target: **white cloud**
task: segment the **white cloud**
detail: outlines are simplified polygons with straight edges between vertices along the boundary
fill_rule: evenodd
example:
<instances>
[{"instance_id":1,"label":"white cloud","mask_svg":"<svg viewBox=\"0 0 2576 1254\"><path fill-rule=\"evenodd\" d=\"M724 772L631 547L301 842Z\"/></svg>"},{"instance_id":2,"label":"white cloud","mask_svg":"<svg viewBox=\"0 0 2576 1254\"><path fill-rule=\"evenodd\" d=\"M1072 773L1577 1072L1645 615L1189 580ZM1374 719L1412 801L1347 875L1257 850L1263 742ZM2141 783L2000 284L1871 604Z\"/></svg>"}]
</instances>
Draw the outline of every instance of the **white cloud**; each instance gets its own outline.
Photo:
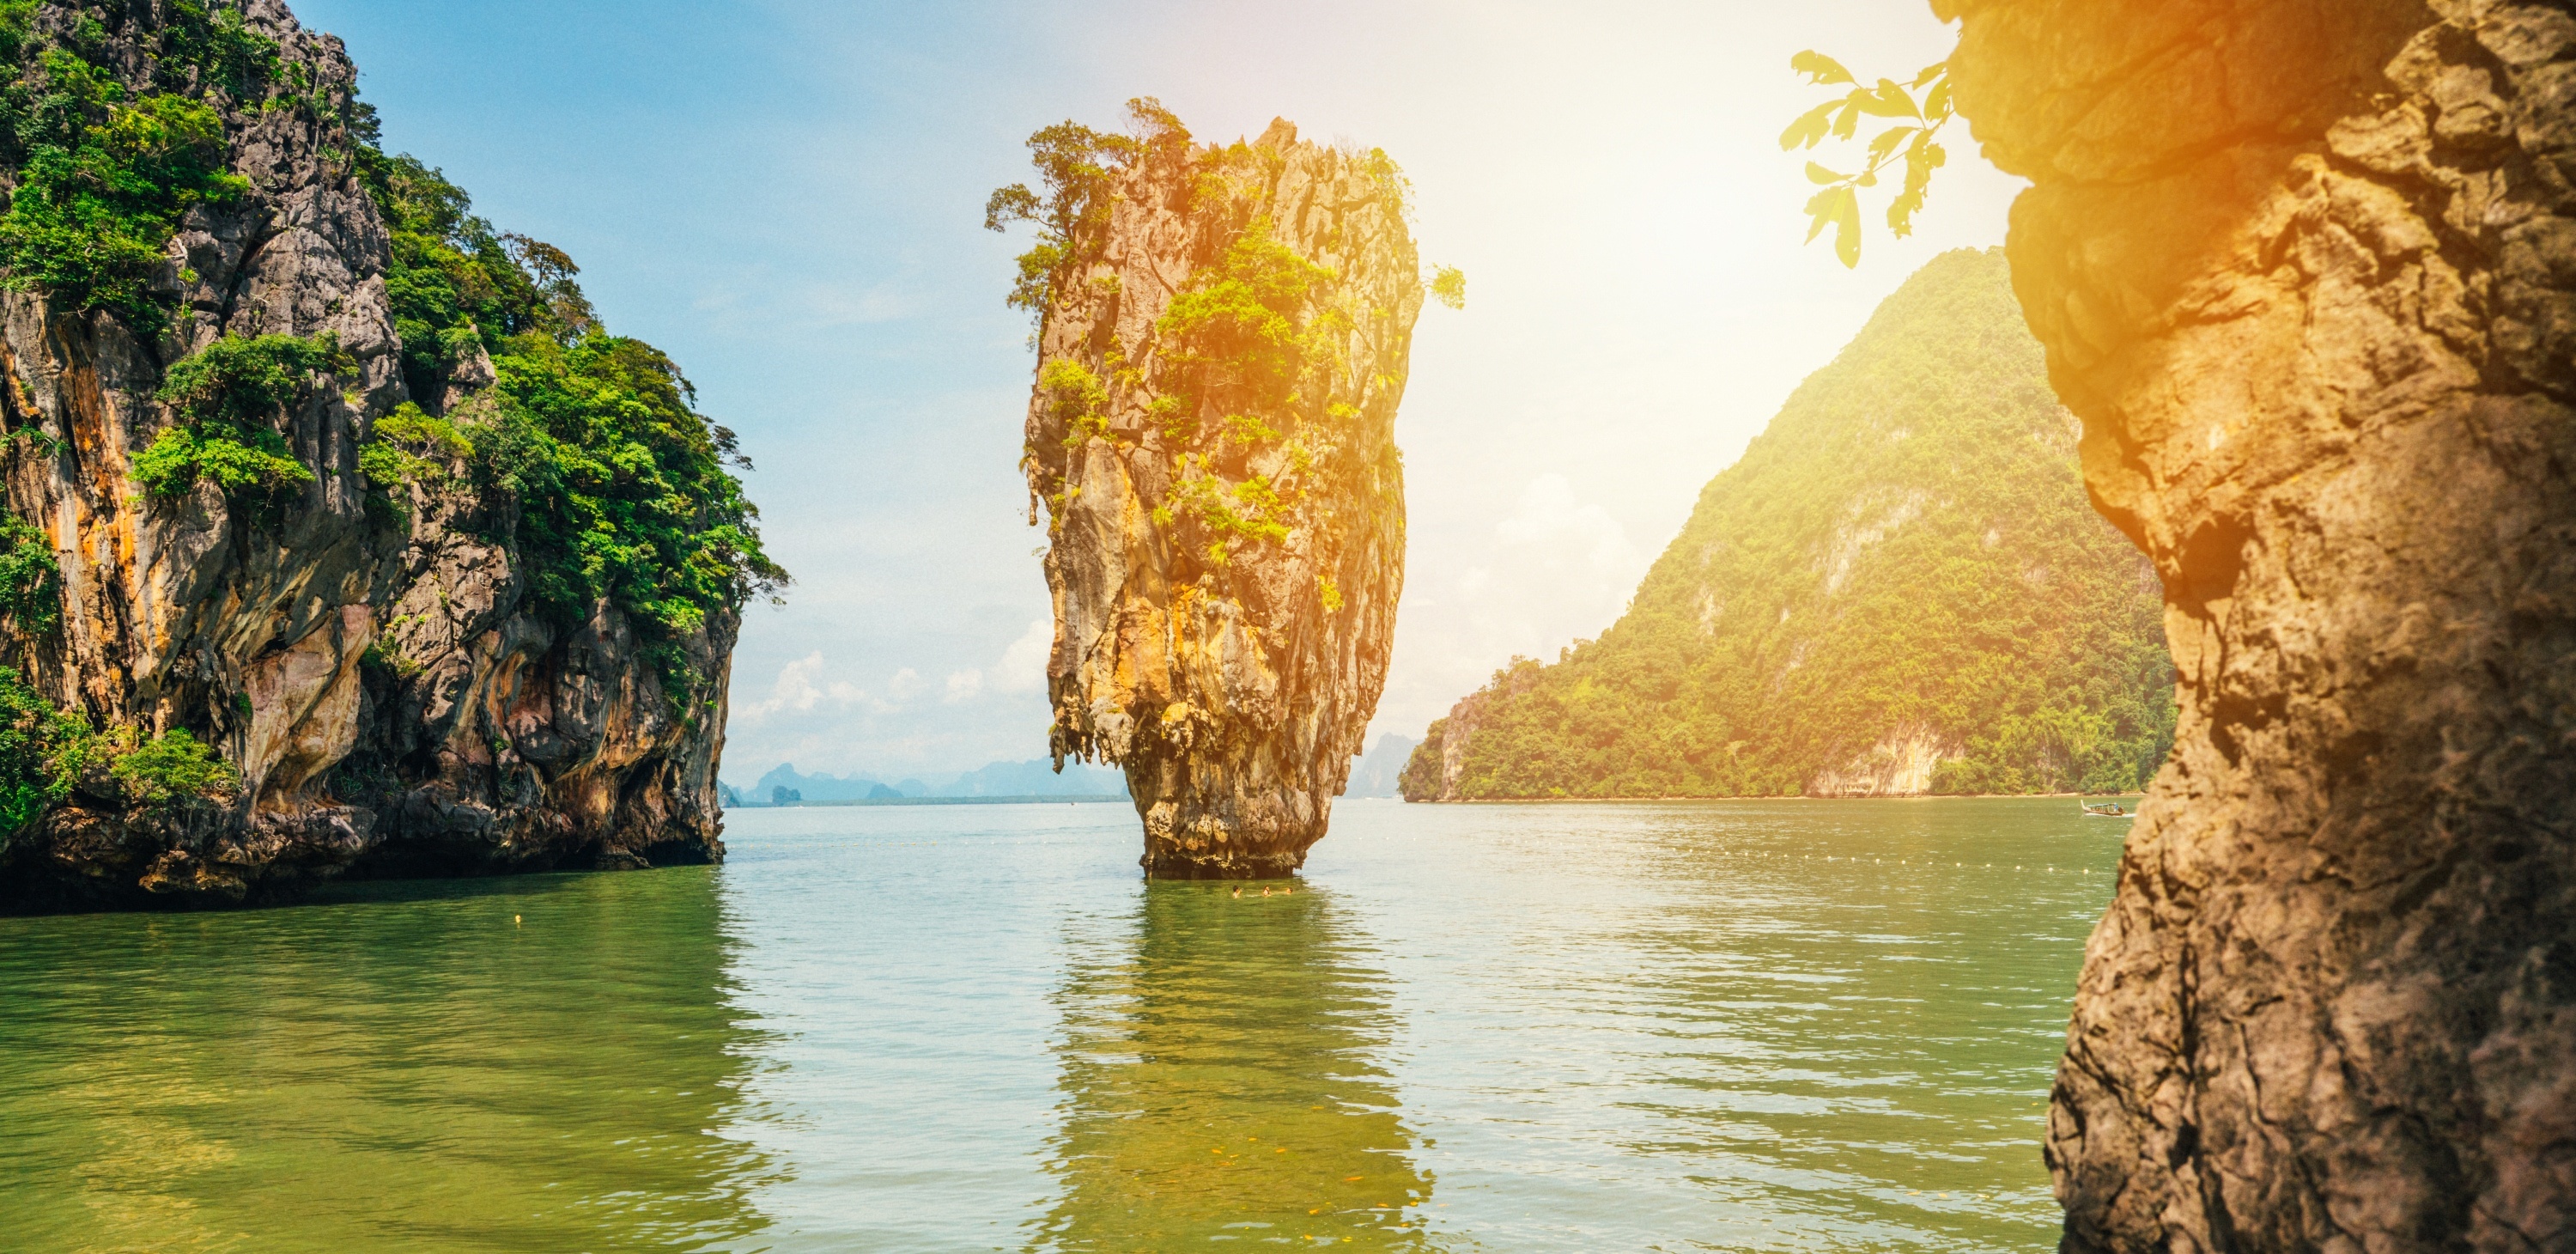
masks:
<instances>
[{"instance_id":1,"label":"white cloud","mask_svg":"<svg viewBox=\"0 0 2576 1254\"><path fill-rule=\"evenodd\" d=\"M918 314L922 302L912 289L891 281L862 286L783 279L766 266L725 274L693 297L691 306L706 316L711 329L722 333L756 335L790 326L804 331L855 328L902 321Z\"/></svg>"},{"instance_id":2,"label":"white cloud","mask_svg":"<svg viewBox=\"0 0 2576 1254\"><path fill-rule=\"evenodd\" d=\"M768 695L757 701L735 706L733 717L755 722L785 712L810 713L821 704L843 709L869 701L866 693L845 681L835 680L818 682L828 668L823 653L817 651L781 667Z\"/></svg>"},{"instance_id":3,"label":"white cloud","mask_svg":"<svg viewBox=\"0 0 2576 1254\"><path fill-rule=\"evenodd\" d=\"M1046 669L1053 645L1055 628L1052 616L1042 616L1033 620L1027 630L1006 649L992 678L996 690L1011 693L1043 692L1046 681Z\"/></svg>"},{"instance_id":4,"label":"white cloud","mask_svg":"<svg viewBox=\"0 0 2576 1254\"><path fill-rule=\"evenodd\" d=\"M1566 476L1551 471L1534 479L1523 492L1514 515L1497 525L1497 536L1506 546L1549 549L1578 554L1595 570L1624 571L1638 563L1638 551L1628 543L1623 526L1600 505L1579 503Z\"/></svg>"},{"instance_id":5,"label":"white cloud","mask_svg":"<svg viewBox=\"0 0 2576 1254\"><path fill-rule=\"evenodd\" d=\"M1051 615L1034 619L1027 629L1004 650L998 662L987 668L967 668L952 672L945 681L944 704L962 704L990 691L1003 694L1020 695L1044 691L1046 665L1054 640L1054 625Z\"/></svg>"},{"instance_id":6,"label":"white cloud","mask_svg":"<svg viewBox=\"0 0 2576 1254\"><path fill-rule=\"evenodd\" d=\"M1550 471L1533 479L1522 492L1511 515L1497 523L1487 560L1465 570L1457 582L1468 603L1505 594L1507 599L1476 607L1481 611L1550 619L1595 616L1605 607L1615 616L1644 571L1646 559L1628 540L1624 526L1602 506L1579 501L1567 477Z\"/></svg>"},{"instance_id":7,"label":"white cloud","mask_svg":"<svg viewBox=\"0 0 2576 1254\"><path fill-rule=\"evenodd\" d=\"M904 667L896 672L888 681L888 693L895 702L902 703L920 695L927 689L927 683L913 667Z\"/></svg>"},{"instance_id":8,"label":"white cloud","mask_svg":"<svg viewBox=\"0 0 2576 1254\"><path fill-rule=\"evenodd\" d=\"M1396 663L1381 710L1381 728L1411 735L1483 683L1494 670L1515 654L1554 661L1559 648L1577 638L1596 635L1622 613L1650 562L1619 519L1601 504L1582 500L1566 475L1546 471L1529 480L1507 513L1492 523L1468 561L1448 580L1418 579L1409 587L1399 622Z\"/></svg>"},{"instance_id":9,"label":"white cloud","mask_svg":"<svg viewBox=\"0 0 2576 1254\"><path fill-rule=\"evenodd\" d=\"M908 293L889 284L879 284L856 292L840 287L817 285L807 287L800 295L804 311L822 327L833 328L893 321L911 316L919 303Z\"/></svg>"}]
</instances>

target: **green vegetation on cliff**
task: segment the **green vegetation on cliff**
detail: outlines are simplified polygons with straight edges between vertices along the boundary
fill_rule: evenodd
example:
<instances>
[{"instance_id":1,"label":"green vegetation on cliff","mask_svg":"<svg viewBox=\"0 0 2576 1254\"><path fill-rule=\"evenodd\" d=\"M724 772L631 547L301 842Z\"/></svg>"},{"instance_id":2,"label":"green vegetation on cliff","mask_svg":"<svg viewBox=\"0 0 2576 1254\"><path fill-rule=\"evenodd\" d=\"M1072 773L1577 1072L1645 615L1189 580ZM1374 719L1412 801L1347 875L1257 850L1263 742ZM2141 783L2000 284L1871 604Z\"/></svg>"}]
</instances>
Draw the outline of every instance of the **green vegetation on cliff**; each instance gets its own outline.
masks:
<instances>
[{"instance_id":1,"label":"green vegetation on cliff","mask_svg":"<svg viewBox=\"0 0 2576 1254\"><path fill-rule=\"evenodd\" d=\"M322 126L333 155L346 158L384 213L392 249L385 281L413 405L386 419L359 459L379 518L400 519L411 484L440 479L452 463L516 500L516 539L536 608L561 623L583 622L601 600L621 608L643 633L675 699L703 686L677 649L705 621L787 580L761 547L754 509L726 464L737 461L734 435L695 410L694 392L673 361L646 343L606 332L576 282L578 269L564 252L474 217L467 194L419 160L383 153L372 108L345 100L246 23L237 3L173 0L151 17L0 0L0 163L15 183L0 225L0 284L44 293L60 311L108 311L147 339L171 328L176 307L161 282L171 240L191 207L230 204L251 187L231 166L225 118L295 109ZM256 522L270 521L318 476L289 449L278 422L356 365L325 337L227 336L171 366L160 398L177 419L134 456L133 476L153 497L174 498L211 479ZM458 383L494 398L462 424L439 412ZM128 65L109 51L112 39L138 40L147 61ZM30 623L46 612L15 592L6 609Z\"/></svg>"},{"instance_id":2,"label":"green vegetation on cliff","mask_svg":"<svg viewBox=\"0 0 2576 1254\"><path fill-rule=\"evenodd\" d=\"M463 460L480 484L509 491L519 504L516 538L536 607L561 623L583 622L602 599L624 611L642 632L675 701L704 686L685 664L677 645L715 614L728 614L789 581L761 547L755 508L726 466L743 465L733 433L696 410L694 389L669 357L643 340L609 334L581 290L572 258L548 244L499 231L472 212L467 193L415 158L382 153L370 111L360 106L355 124L360 175L386 217L393 246L387 282L408 388L421 404L439 405L452 383L490 363L490 403L466 414L435 418L414 404L381 421L361 464L380 493L439 475L446 460Z\"/></svg>"},{"instance_id":3,"label":"green vegetation on cliff","mask_svg":"<svg viewBox=\"0 0 2576 1254\"><path fill-rule=\"evenodd\" d=\"M89 725L53 706L27 684L14 669L0 668L0 846L69 794L85 763L91 736Z\"/></svg>"},{"instance_id":4,"label":"green vegetation on cliff","mask_svg":"<svg viewBox=\"0 0 2576 1254\"><path fill-rule=\"evenodd\" d=\"M61 623L60 568L48 536L42 529L14 515L0 514L0 573L0 614L6 614L17 629L31 635L47 635L58 631Z\"/></svg>"},{"instance_id":5,"label":"green vegetation on cliff","mask_svg":"<svg viewBox=\"0 0 2576 1254\"><path fill-rule=\"evenodd\" d=\"M264 107L312 107L313 99L271 82L280 72L276 44L245 27L239 12L194 0L171 0L161 24L148 34L149 86L137 89L103 51L109 29L101 15L125 23L131 16L84 13L67 27L40 33L36 0L0 0L0 159L14 176L14 188L0 223L0 267L8 287L46 292L62 309L113 311L146 336L168 327L172 304L151 285L182 218L195 205L229 203L250 187L247 180L229 170L221 106L250 100ZM262 103L275 87L279 99Z\"/></svg>"},{"instance_id":6,"label":"green vegetation on cliff","mask_svg":"<svg viewBox=\"0 0 2576 1254\"><path fill-rule=\"evenodd\" d=\"M1027 141L1044 195L1018 183L995 190L988 199L984 226L1000 233L1016 222L1031 222L1038 228L1032 248L1017 259L1018 274L1006 303L1041 318L1055 289L1095 259L1113 206L1115 177L1127 167L1154 154L1186 151L1191 136L1175 115L1150 96L1129 100L1125 109L1134 135L1103 132L1069 120L1037 130Z\"/></svg>"},{"instance_id":7,"label":"green vegetation on cliff","mask_svg":"<svg viewBox=\"0 0 2576 1254\"><path fill-rule=\"evenodd\" d=\"M200 479L212 480L232 499L255 499L272 506L282 494L315 480L313 472L293 457L277 425L281 413L310 399L317 373L351 370L355 365L328 334L311 337L226 335L196 354L173 365L156 397L180 419L133 459L132 477L156 497L184 496Z\"/></svg>"},{"instance_id":8,"label":"green vegetation on cliff","mask_svg":"<svg viewBox=\"0 0 2576 1254\"><path fill-rule=\"evenodd\" d=\"M0 0L0 290L9 294L5 508L0 513L0 909L179 894L239 902L259 883L325 875L433 828L522 865L721 857L702 780L722 743L718 693L744 601L785 580L762 549L733 434L709 420L670 357L601 326L565 253L477 219L464 192L418 160L388 154L339 42L300 28L283 5L249 0ZM570 685L586 694L537 740L506 727L513 694ZM429 712L408 697L423 660L456 660ZM433 783L444 789L435 817L400 799ZM254 808L246 784L285 804Z\"/></svg>"},{"instance_id":9,"label":"green vegetation on cliff","mask_svg":"<svg viewBox=\"0 0 2576 1254\"><path fill-rule=\"evenodd\" d=\"M144 739L134 727L117 727L100 733L82 718L55 707L24 680L16 669L0 667L0 848L79 789L160 814L196 801L223 798L239 789L240 773L185 729L172 729Z\"/></svg>"},{"instance_id":10,"label":"green vegetation on cliff","mask_svg":"<svg viewBox=\"0 0 2576 1254\"><path fill-rule=\"evenodd\" d=\"M576 282L578 269L564 252L473 217L466 193L414 158L383 153L372 109L352 99L340 106L230 4L172 0L155 24L128 14L83 15L67 24L33 0L1 0L0 160L15 182L0 228L0 284L45 293L59 309L110 311L146 338L170 328L175 305L155 284L172 238L190 208L234 201L250 184L230 169L224 117L291 108L345 132L346 155L384 213L392 244L386 280L407 386L420 405L440 409L452 383L492 383L496 402L465 431L410 409L360 455L375 501L399 516L402 484L437 477L441 457L467 462L479 483L515 494L518 542L538 609L563 622L582 622L601 599L620 607L649 637L678 693L700 686L670 651L710 616L786 582L759 543L754 509L727 468L735 437L694 410L694 392L673 361L646 343L606 333ZM227 336L172 366L160 398L178 419L134 457L133 476L155 497L178 497L205 479L267 519L317 476L289 450L277 420L355 364L323 338ZM141 39L150 59L139 74L105 52L111 35Z\"/></svg>"},{"instance_id":11,"label":"green vegetation on cliff","mask_svg":"<svg viewBox=\"0 0 2576 1254\"><path fill-rule=\"evenodd\" d=\"M1946 253L1907 282L1833 363L1808 379L1741 459L1707 486L1689 523L1651 570L1622 621L1551 665L1519 659L1434 728L1404 774L1407 798L1790 795L1806 791L2048 792L2133 790L2152 773L2170 746L2175 706L2156 583L2143 558L2090 508L2076 467L2076 422L2055 400L1996 251Z\"/></svg>"}]
</instances>

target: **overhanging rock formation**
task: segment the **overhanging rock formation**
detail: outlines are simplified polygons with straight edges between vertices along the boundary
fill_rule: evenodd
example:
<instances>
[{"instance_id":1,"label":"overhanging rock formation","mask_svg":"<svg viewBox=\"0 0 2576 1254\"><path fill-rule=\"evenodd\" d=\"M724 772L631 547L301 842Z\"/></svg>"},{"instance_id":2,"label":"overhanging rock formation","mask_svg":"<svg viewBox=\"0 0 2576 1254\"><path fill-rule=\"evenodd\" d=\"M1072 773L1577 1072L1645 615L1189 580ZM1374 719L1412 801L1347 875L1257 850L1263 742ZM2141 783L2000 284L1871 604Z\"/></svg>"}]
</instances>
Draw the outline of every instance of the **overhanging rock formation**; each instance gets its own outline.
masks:
<instances>
[{"instance_id":1,"label":"overhanging rock formation","mask_svg":"<svg viewBox=\"0 0 2576 1254\"><path fill-rule=\"evenodd\" d=\"M1953 76L1961 108L1997 163L2034 181L2012 216L2016 285L2062 397L2086 421L2085 470L2096 503L2157 562L2184 699L2178 743L2126 848L2116 900L2089 947L2046 1142L2075 1251L2576 1249L2576 485L2576 21L2563 5L2376 0L1945 0L1935 8L1966 18Z\"/></svg>"},{"instance_id":2,"label":"overhanging rock formation","mask_svg":"<svg viewBox=\"0 0 2576 1254\"><path fill-rule=\"evenodd\" d=\"M1403 565L1402 463L1392 433L1424 286L1405 220L1403 179L1386 157L1302 143L1282 120L1249 145L1195 146L1166 129L1117 171L1106 218L1078 229L1045 301L1024 461L1033 497L1044 499L1051 542L1044 565L1058 626L1048 671L1055 755L1121 763L1145 828L1149 876L1246 879L1290 873L1322 834L1382 689Z\"/></svg>"}]
</instances>

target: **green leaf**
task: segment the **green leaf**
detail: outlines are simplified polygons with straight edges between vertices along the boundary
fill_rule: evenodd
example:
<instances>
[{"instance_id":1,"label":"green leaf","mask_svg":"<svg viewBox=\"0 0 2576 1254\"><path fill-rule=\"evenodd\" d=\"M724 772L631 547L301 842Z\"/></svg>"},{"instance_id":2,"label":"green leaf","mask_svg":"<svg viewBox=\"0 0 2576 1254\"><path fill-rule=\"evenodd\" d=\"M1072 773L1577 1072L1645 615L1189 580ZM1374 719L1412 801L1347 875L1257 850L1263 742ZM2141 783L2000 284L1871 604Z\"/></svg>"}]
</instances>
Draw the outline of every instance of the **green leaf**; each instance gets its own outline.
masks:
<instances>
[{"instance_id":1,"label":"green leaf","mask_svg":"<svg viewBox=\"0 0 2576 1254\"><path fill-rule=\"evenodd\" d=\"M1893 234L1900 238L1910 236L1912 216L1925 204L1925 188L1910 177L1906 189L1891 202L1885 217Z\"/></svg>"},{"instance_id":2,"label":"green leaf","mask_svg":"<svg viewBox=\"0 0 2576 1254\"><path fill-rule=\"evenodd\" d=\"M1806 241L1812 243L1829 225L1837 228L1836 250L1847 266L1856 265L1859 246L1859 204L1856 192L1848 187L1835 187L1822 190L1807 203L1806 210L1813 220Z\"/></svg>"},{"instance_id":3,"label":"green leaf","mask_svg":"<svg viewBox=\"0 0 2576 1254\"><path fill-rule=\"evenodd\" d=\"M1889 79L1881 79L1877 89L1854 93L1853 99L1862 111L1877 116L1922 119L1922 114L1904 88Z\"/></svg>"},{"instance_id":4,"label":"green leaf","mask_svg":"<svg viewBox=\"0 0 2576 1254\"><path fill-rule=\"evenodd\" d=\"M1812 219L1811 228L1806 238L1807 242L1812 243L1826 227L1835 221L1842 200L1853 195L1848 188L1828 188L1811 197L1804 210Z\"/></svg>"},{"instance_id":5,"label":"green leaf","mask_svg":"<svg viewBox=\"0 0 2576 1254\"><path fill-rule=\"evenodd\" d=\"M1794 121L1781 135L1781 147L1785 152L1802 147L1811 148L1822 141L1828 131L1834 111L1842 105L1841 101L1829 101L1810 110Z\"/></svg>"},{"instance_id":6,"label":"green leaf","mask_svg":"<svg viewBox=\"0 0 2576 1254\"><path fill-rule=\"evenodd\" d=\"M1837 256L1847 268L1856 268L1861 254L1861 229L1857 194L1847 189L1836 207L1835 220L1837 231L1835 246Z\"/></svg>"},{"instance_id":7,"label":"green leaf","mask_svg":"<svg viewBox=\"0 0 2576 1254\"><path fill-rule=\"evenodd\" d=\"M1946 155L1938 144L1918 143L1907 157L1907 169L1904 190L1888 208L1887 220L1892 232L1900 238L1910 235L1913 215L1924 206L1928 198L1928 189L1933 170L1945 162Z\"/></svg>"},{"instance_id":8,"label":"green leaf","mask_svg":"<svg viewBox=\"0 0 2576 1254\"><path fill-rule=\"evenodd\" d=\"M1889 225L1899 237L1909 234L1914 216L1926 203L1931 172L1946 163L1946 153L1931 139L1956 114L1947 61L1923 67L1905 84L1885 77L1866 87L1841 63L1811 50L1792 58L1792 68L1816 85L1853 84L1840 98L1803 112L1781 135L1782 150L1816 149L1827 139L1855 141L1863 118L1887 118L1896 122L1869 137L1858 173L1847 175L1813 160L1805 163L1809 182L1823 188L1806 205L1811 224L1807 239L1811 244L1829 225L1835 228L1836 255L1849 268L1857 265L1863 242L1858 191L1900 181L1886 169L1901 155L1906 165L1901 189L1886 209Z\"/></svg>"},{"instance_id":9,"label":"green leaf","mask_svg":"<svg viewBox=\"0 0 2576 1254\"><path fill-rule=\"evenodd\" d=\"M1814 50L1807 50L1794 55L1791 60L1792 71L1806 75L1813 85L1830 85L1856 81L1853 75L1837 61Z\"/></svg>"}]
</instances>

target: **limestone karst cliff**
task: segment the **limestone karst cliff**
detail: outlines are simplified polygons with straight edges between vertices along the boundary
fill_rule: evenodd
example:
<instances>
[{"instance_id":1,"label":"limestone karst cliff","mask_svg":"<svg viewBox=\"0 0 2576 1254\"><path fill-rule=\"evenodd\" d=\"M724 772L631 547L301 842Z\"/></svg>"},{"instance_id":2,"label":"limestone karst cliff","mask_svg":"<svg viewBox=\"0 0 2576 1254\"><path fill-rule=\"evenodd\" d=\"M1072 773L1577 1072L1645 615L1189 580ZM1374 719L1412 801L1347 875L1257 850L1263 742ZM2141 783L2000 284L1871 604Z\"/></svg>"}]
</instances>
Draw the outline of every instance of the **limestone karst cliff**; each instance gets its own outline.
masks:
<instances>
[{"instance_id":1,"label":"limestone karst cliff","mask_svg":"<svg viewBox=\"0 0 2576 1254\"><path fill-rule=\"evenodd\" d=\"M1419 801L1565 796L1631 797L2129 791L2154 772L2171 743L2172 685L2153 574L2131 545L2089 509L2077 466L2074 422L2047 387L2041 349L2024 328L2001 251L1954 251L1933 260L1884 301L1851 343L1801 385L1740 459L1715 477L1618 622L1551 664L1520 658L1434 725L1405 771L1404 795Z\"/></svg>"},{"instance_id":2,"label":"limestone karst cliff","mask_svg":"<svg viewBox=\"0 0 2576 1254\"><path fill-rule=\"evenodd\" d=\"M2089 945L2045 1144L2075 1251L2528 1251L2576 1249L2576 482L2576 18L2567 5L2470 0L1943 0L1935 9L1966 19L1952 74L1959 105L1991 159L2033 182L2012 213L2014 282L2062 397L2084 420L2083 462L2094 501L2157 563L2184 700L2177 746L2125 848L2115 901Z\"/></svg>"},{"instance_id":3,"label":"limestone karst cliff","mask_svg":"<svg viewBox=\"0 0 2576 1254\"><path fill-rule=\"evenodd\" d=\"M1066 143L1084 144L1089 173L1050 181L1045 201L1018 187L996 194L996 213L1039 219L1043 240L1024 262L1019 302L1040 312L1037 375L1025 427L1033 522L1042 502L1050 541L1044 565L1058 627L1048 670L1055 755L1121 764L1144 826L1149 876L1240 879L1292 872L1322 834L1382 689L1404 560L1402 462L1392 434L1424 285L1405 219L1405 182L1386 156L1303 143L1283 120L1250 144L1195 145L1170 115L1139 101L1135 136L1051 128L1032 140L1043 173Z\"/></svg>"},{"instance_id":4,"label":"limestone karst cliff","mask_svg":"<svg viewBox=\"0 0 2576 1254\"><path fill-rule=\"evenodd\" d=\"M713 771L724 733L724 677L742 598L776 580L722 459L731 437L696 414L671 362L598 326L562 253L471 217L463 193L417 162L383 153L340 44L304 31L279 0L121 0L0 6L0 159L11 201L1 221L0 474L16 548L7 562L0 748L0 903L22 909L255 901L329 876L630 866L721 857Z\"/></svg>"}]
</instances>

